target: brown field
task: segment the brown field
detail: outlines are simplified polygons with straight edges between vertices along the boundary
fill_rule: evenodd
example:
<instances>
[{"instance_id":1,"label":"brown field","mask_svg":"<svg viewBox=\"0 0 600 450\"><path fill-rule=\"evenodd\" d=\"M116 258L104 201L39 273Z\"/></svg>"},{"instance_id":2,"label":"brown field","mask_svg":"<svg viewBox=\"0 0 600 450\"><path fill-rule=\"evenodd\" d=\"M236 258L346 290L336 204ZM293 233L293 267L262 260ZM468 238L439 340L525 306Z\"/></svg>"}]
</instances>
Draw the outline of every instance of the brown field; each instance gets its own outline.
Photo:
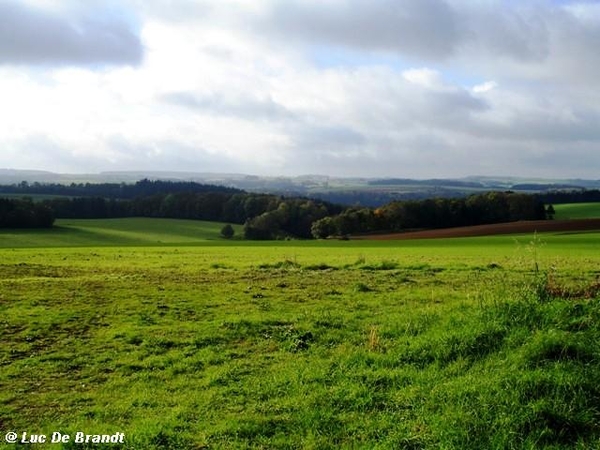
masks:
<instances>
[{"instance_id":1,"label":"brown field","mask_svg":"<svg viewBox=\"0 0 600 450\"><path fill-rule=\"evenodd\" d=\"M449 238L487 236L502 234L515 234L539 232L571 232L600 230L600 219L580 219L578 220L556 220L534 221L522 221L507 223L462 227L394 233L363 236L356 236L352 239L391 240L422 239Z\"/></svg>"}]
</instances>

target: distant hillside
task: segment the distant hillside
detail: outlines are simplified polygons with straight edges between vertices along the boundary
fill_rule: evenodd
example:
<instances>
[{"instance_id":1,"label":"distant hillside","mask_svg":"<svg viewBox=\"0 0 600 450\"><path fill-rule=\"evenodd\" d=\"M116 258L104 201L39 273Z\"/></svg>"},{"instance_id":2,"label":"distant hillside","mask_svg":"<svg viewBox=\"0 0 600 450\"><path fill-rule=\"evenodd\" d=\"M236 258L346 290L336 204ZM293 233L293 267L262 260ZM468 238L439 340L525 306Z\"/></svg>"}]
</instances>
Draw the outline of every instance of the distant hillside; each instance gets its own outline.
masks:
<instances>
[{"instance_id":1,"label":"distant hillside","mask_svg":"<svg viewBox=\"0 0 600 450\"><path fill-rule=\"evenodd\" d=\"M414 179L402 177L373 178L363 177L334 177L325 175L281 176L260 176L244 174L192 172L146 171L124 171L104 172L93 174L59 174L45 171L0 169L0 184L19 185L24 181L30 184L38 183L43 184L57 183L62 184L98 184L103 183L132 184L141 179L181 182L191 182L229 187L255 193L264 193L294 197L308 197L338 204L377 207L396 200L416 200L436 197L441 198L465 197L471 194L492 191L509 191L535 193L544 193L549 191L581 189L600 189L600 180L523 178L502 176L495 177L473 176L462 178L452 178Z\"/></svg>"},{"instance_id":2,"label":"distant hillside","mask_svg":"<svg viewBox=\"0 0 600 450\"><path fill-rule=\"evenodd\" d=\"M224 223L190 220L155 218L116 218L114 219L60 219L56 221L54 228L39 230L1 230L0 235L0 248L45 247L60 247L125 246L186 245L202 243L208 241L225 241L220 232ZM235 225L233 240L243 237L243 227Z\"/></svg>"},{"instance_id":3,"label":"distant hillside","mask_svg":"<svg viewBox=\"0 0 600 450\"><path fill-rule=\"evenodd\" d=\"M17 184L7 185L0 185L0 194L41 195L79 197L90 197L94 196L112 199L132 199L137 197L168 193L192 192L197 193L215 192L224 193L242 193L243 191L230 187L192 182L156 180L143 179L134 183L73 183L69 184L51 183L42 183L38 182L30 183L23 181Z\"/></svg>"}]
</instances>

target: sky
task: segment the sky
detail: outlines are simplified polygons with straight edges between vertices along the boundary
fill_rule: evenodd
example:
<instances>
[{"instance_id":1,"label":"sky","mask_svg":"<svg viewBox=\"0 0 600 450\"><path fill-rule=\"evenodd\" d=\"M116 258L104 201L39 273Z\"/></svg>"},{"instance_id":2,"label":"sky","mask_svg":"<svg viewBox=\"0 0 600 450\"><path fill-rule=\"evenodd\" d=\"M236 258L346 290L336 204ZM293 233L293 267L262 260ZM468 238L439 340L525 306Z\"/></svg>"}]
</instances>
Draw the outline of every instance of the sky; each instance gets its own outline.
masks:
<instances>
[{"instance_id":1,"label":"sky","mask_svg":"<svg viewBox=\"0 0 600 450\"><path fill-rule=\"evenodd\" d=\"M0 168L45 170L64 173L92 173L123 170L240 173L275 176L313 174L355 177L447 178L473 175L600 179L600 1L516 0L90 0L0 0Z\"/></svg>"}]
</instances>

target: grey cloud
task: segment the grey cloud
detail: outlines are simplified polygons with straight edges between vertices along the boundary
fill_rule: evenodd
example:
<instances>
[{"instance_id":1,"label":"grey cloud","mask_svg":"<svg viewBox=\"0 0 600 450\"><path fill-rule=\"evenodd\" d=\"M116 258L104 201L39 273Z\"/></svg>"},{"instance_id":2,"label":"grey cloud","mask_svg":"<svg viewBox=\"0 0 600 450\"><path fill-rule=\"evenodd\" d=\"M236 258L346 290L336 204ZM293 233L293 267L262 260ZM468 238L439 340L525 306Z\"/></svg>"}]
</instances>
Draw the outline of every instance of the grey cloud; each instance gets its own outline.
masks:
<instances>
[{"instance_id":1,"label":"grey cloud","mask_svg":"<svg viewBox=\"0 0 600 450\"><path fill-rule=\"evenodd\" d=\"M32 134L8 147L12 147L16 154L12 155L11 159L16 159L23 167L38 168L42 168L61 171L68 170L72 170L76 167L78 162L72 153L44 134Z\"/></svg>"},{"instance_id":2,"label":"grey cloud","mask_svg":"<svg viewBox=\"0 0 600 450\"><path fill-rule=\"evenodd\" d=\"M483 6L460 1L455 7L461 14L465 28L465 39L458 54L457 62L464 65L463 69L470 68L488 76L503 77L509 80L530 79L538 81L597 84L598 80L597 73L600 66L600 54L597 50L600 44L600 20L593 18L594 14L590 9L588 15L576 15L567 7L558 5L551 2L518 3L492 2Z\"/></svg>"},{"instance_id":3,"label":"grey cloud","mask_svg":"<svg viewBox=\"0 0 600 450\"><path fill-rule=\"evenodd\" d=\"M228 97L220 94L206 95L197 95L191 92L170 92L159 97L159 101L168 104L180 106L203 112L252 120L257 119L277 120L290 119L294 117L293 113L269 97L232 96Z\"/></svg>"},{"instance_id":4,"label":"grey cloud","mask_svg":"<svg viewBox=\"0 0 600 450\"><path fill-rule=\"evenodd\" d=\"M468 139L462 143L463 147L468 149L464 159L457 156L456 161L465 161L467 169L465 175L470 175L475 173L486 175L520 176L530 178L585 178L594 179L598 178L597 168L600 164L600 154L596 150L596 144L588 142L578 143L558 143L514 141L502 141L491 138L483 138L479 140ZM460 164L453 164L451 168L455 170Z\"/></svg>"},{"instance_id":5,"label":"grey cloud","mask_svg":"<svg viewBox=\"0 0 600 450\"><path fill-rule=\"evenodd\" d=\"M323 173L339 176L394 176L431 177L444 173L448 174L457 165L457 154L448 144L444 138L435 133L422 134L416 131L398 135L389 135L373 133L366 135L359 134L350 129L335 127L329 130L327 128L306 131L325 136L329 134L341 134L346 136L347 143L340 145L329 141L320 142L320 146L311 148L311 151L299 149L291 155L291 165L298 170L307 173ZM311 136L298 144L309 143L315 138Z\"/></svg>"},{"instance_id":6,"label":"grey cloud","mask_svg":"<svg viewBox=\"0 0 600 450\"><path fill-rule=\"evenodd\" d=\"M474 76L562 80L575 80L588 83L598 83L597 71L600 64L600 20L592 2L578 4L577 12L564 3L537 1L532 2L451 0L339 0L334 1L284 0L265 0L257 10L240 4L234 11L228 3L183 0L174 8L156 0L129 0L154 19L176 22L195 21L246 35L250 39L260 38L278 50L302 45L326 65L330 56L335 64L335 52L348 51L350 61L368 61L382 52L411 62L428 63L460 64L463 71L472 71Z\"/></svg>"},{"instance_id":7,"label":"grey cloud","mask_svg":"<svg viewBox=\"0 0 600 450\"><path fill-rule=\"evenodd\" d=\"M522 62L537 62L542 61L548 57L550 50L550 29L551 10L543 8L530 9L501 6L497 5L484 7L480 6L465 7L460 11L466 31L463 46L467 48L467 52L487 53L488 58L507 57Z\"/></svg>"},{"instance_id":8,"label":"grey cloud","mask_svg":"<svg viewBox=\"0 0 600 450\"><path fill-rule=\"evenodd\" d=\"M529 142L534 141L543 142L549 145L556 143L567 145L582 142L600 142L600 110L575 105L561 104L547 105L543 108L536 104L535 99L531 99L528 105L497 105L489 110L487 114L474 116L465 130L474 137L496 139L502 141Z\"/></svg>"},{"instance_id":9,"label":"grey cloud","mask_svg":"<svg viewBox=\"0 0 600 450\"><path fill-rule=\"evenodd\" d=\"M482 99L474 97L465 90L456 89L451 91L437 92L427 92L411 93L404 98L406 111L401 113L401 117L405 120L407 124L431 127L438 129L449 129L454 130L468 128L472 125L473 120L480 113L487 110L491 107Z\"/></svg>"},{"instance_id":10,"label":"grey cloud","mask_svg":"<svg viewBox=\"0 0 600 450\"><path fill-rule=\"evenodd\" d=\"M551 39L555 50L553 56L553 64L546 73L547 78L553 78L558 75L567 80L580 83L585 82L598 83L598 72L600 68L600 24L600 20L590 21L584 21L566 12L553 16L554 24Z\"/></svg>"},{"instance_id":11,"label":"grey cloud","mask_svg":"<svg viewBox=\"0 0 600 450\"><path fill-rule=\"evenodd\" d=\"M361 123L373 130L389 129L402 130L408 130L416 128L427 128L452 130L469 128L476 117L490 110L491 106L484 97L475 96L467 90L457 86L446 86L439 88L431 88L408 82L390 71L373 77L360 77L355 81L355 85L349 85L346 89L353 97L351 102L357 122ZM365 90L360 87L365 84L380 87L377 89Z\"/></svg>"},{"instance_id":12,"label":"grey cloud","mask_svg":"<svg viewBox=\"0 0 600 450\"><path fill-rule=\"evenodd\" d=\"M165 139L149 142L134 142L121 135L112 135L107 142L112 151L116 153L116 161L113 167L126 168L132 168L144 170L163 170L197 172L222 172L243 170L239 162L235 161L221 153L211 152L204 148L193 146L180 142L175 139Z\"/></svg>"},{"instance_id":13,"label":"grey cloud","mask_svg":"<svg viewBox=\"0 0 600 450\"><path fill-rule=\"evenodd\" d=\"M550 51L550 28L557 25L554 18L557 14L551 7L526 8L503 4L499 2L484 5L473 2L461 2L446 0L376 0L368 2L360 0L343 0L335 3L321 2L304 2L295 0L274 2L269 14L264 17L258 28L286 38L324 45L334 45L363 50L386 51L436 61L444 61L464 53L473 56L473 51L488 58L507 57L519 61L540 61L546 59Z\"/></svg>"},{"instance_id":14,"label":"grey cloud","mask_svg":"<svg viewBox=\"0 0 600 450\"><path fill-rule=\"evenodd\" d=\"M333 175L338 175L344 173L350 174L368 169L364 165L368 160L369 137L350 126L325 122L321 124L304 120L299 120L283 128L289 140L289 148L285 155L285 166L291 169L298 174L303 173L325 173Z\"/></svg>"},{"instance_id":15,"label":"grey cloud","mask_svg":"<svg viewBox=\"0 0 600 450\"><path fill-rule=\"evenodd\" d=\"M156 141L134 141L116 133L106 138L107 152L93 154L73 152L71 148L48 136L38 133L8 146L14 153L8 162L3 163L0 157L0 166L39 168L58 172L75 173L121 170L161 170L202 172L249 171L250 167L242 167L240 163L220 153L211 152L203 148L189 145L173 139L164 139Z\"/></svg>"},{"instance_id":16,"label":"grey cloud","mask_svg":"<svg viewBox=\"0 0 600 450\"><path fill-rule=\"evenodd\" d=\"M586 177L597 179L598 175L597 169L600 165L600 157L595 144L585 143L577 145L572 145L567 149L559 145L547 147L539 151L531 151L523 152L518 155L523 167L527 167L532 172L537 169L542 173L553 173L556 177L577 176Z\"/></svg>"},{"instance_id":17,"label":"grey cloud","mask_svg":"<svg viewBox=\"0 0 600 450\"><path fill-rule=\"evenodd\" d=\"M272 0L261 17L245 17L245 29L251 29L253 33L276 39L278 43L311 45L327 49L338 47L356 51L358 55L363 51L385 52L414 60L448 63L454 62L490 75L526 76L537 79L574 78L596 81L600 58L600 20L587 20L560 5L542 2L476 2L464 0L375 0L367 2L362 0L341 0L334 2L311 2L296 0L283 1Z\"/></svg>"},{"instance_id":18,"label":"grey cloud","mask_svg":"<svg viewBox=\"0 0 600 450\"><path fill-rule=\"evenodd\" d=\"M296 147L299 151L308 153L316 151L325 151L331 153L336 153L340 151L346 151L353 148L359 148L367 143L365 136L349 127L339 126L310 125L304 124L292 135Z\"/></svg>"},{"instance_id":19,"label":"grey cloud","mask_svg":"<svg viewBox=\"0 0 600 450\"><path fill-rule=\"evenodd\" d=\"M135 65L140 63L143 57L143 47L139 37L131 25L123 22L123 14L111 10L107 7L92 7L85 13L76 9L61 9L60 13L45 9L39 9L12 1L5 1L0 4L0 64L8 65L42 65L99 64L115 65L126 64Z\"/></svg>"},{"instance_id":20,"label":"grey cloud","mask_svg":"<svg viewBox=\"0 0 600 450\"><path fill-rule=\"evenodd\" d=\"M110 168L111 166L107 159L95 155L79 153L74 152L70 146L66 145L57 139L42 133L34 133L22 139L9 143L8 148L14 152L14 155L10 155L10 161L8 166L17 167L38 168L58 172L71 172L75 173L90 172L94 172ZM0 161L0 166L3 165Z\"/></svg>"},{"instance_id":21,"label":"grey cloud","mask_svg":"<svg viewBox=\"0 0 600 450\"><path fill-rule=\"evenodd\" d=\"M266 30L286 39L299 39L320 44L341 45L365 50L404 52L413 55L435 58L444 58L452 54L461 38L459 19L444 0L380 0L376 1L346 0L334 3L324 2L306 2L297 0L276 2L270 11L257 26L257 30Z\"/></svg>"}]
</instances>

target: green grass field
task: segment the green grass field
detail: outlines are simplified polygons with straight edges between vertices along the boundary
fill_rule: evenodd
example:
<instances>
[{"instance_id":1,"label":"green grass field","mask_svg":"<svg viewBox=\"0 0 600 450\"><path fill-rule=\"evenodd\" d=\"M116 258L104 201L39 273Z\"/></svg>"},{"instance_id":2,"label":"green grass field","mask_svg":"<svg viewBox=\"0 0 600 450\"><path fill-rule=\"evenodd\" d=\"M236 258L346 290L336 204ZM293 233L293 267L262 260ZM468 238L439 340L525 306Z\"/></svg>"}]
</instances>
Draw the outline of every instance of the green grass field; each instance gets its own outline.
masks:
<instances>
[{"instance_id":1,"label":"green grass field","mask_svg":"<svg viewBox=\"0 0 600 450\"><path fill-rule=\"evenodd\" d=\"M565 219L577 219L600 218L600 203L575 203L571 204L559 204L554 206L556 213L555 218L560 220Z\"/></svg>"},{"instance_id":2,"label":"green grass field","mask_svg":"<svg viewBox=\"0 0 600 450\"><path fill-rule=\"evenodd\" d=\"M223 225L218 223L188 220L131 218L97 220L91 219L60 219L55 222L55 226L51 229L43 230L0 230L0 248L7 247L49 247L66 246L70 247L117 246L192 245L214 240L223 241L220 235L220 231ZM242 226L234 225L235 233L234 238L242 235Z\"/></svg>"},{"instance_id":3,"label":"green grass field","mask_svg":"<svg viewBox=\"0 0 600 450\"><path fill-rule=\"evenodd\" d=\"M361 241L252 242L219 240L220 225L147 219L115 221L59 221L59 230L0 233L0 439L8 432L87 434L125 433L125 446L67 443L35 448L228 449L378 448L439 449L600 448L600 286L600 233L385 242Z\"/></svg>"}]
</instances>

